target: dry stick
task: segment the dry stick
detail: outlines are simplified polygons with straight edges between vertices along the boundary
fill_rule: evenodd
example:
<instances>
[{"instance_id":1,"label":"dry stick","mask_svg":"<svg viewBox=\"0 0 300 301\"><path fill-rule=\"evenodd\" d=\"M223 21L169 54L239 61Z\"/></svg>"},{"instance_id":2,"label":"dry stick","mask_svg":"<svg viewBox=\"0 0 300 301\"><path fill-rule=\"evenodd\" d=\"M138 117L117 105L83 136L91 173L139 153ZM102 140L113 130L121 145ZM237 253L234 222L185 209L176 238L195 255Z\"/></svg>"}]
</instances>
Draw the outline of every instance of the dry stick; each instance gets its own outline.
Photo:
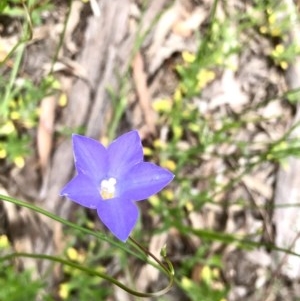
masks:
<instances>
[{"instance_id":1,"label":"dry stick","mask_svg":"<svg viewBox=\"0 0 300 301\"><path fill-rule=\"evenodd\" d=\"M285 16L288 17L291 24L289 29L288 36L288 41L285 41L289 44L295 43L299 44L300 40L299 31L299 25L297 12L297 8L292 0L283 0L286 7L286 11L284 13ZM298 89L300 86L299 78L300 74L300 62L298 57L292 65L290 65L285 74L286 82L289 89ZM290 255L286 253L282 258L278 266L272 275L271 279L275 278L279 278L283 266L288 259ZM298 102L296 109L296 113L291 127L295 129L296 125L298 125L300 120L300 103ZM266 300L270 297L272 286L273 280L265 287L264 294ZM297 240L300 238L300 232L298 231L289 247L289 251L293 249ZM300 134L296 132L287 131L289 132L289 136L296 137ZM289 190L287 187L281 187L281 189ZM277 191L279 190L280 186L278 186L276 190ZM276 191L275 193L274 200L276 200ZM279 183L276 185L283 185L283 183ZM294 167L292 165L291 169Z\"/></svg>"},{"instance_id":2,"label":"dry stick","mask_svg":"<svg viewBox=\"0 0 300 301\"><path fill-rule=\"evenodd\" d=\"M264 227L268 236L268 242L271 242L272 240L272 233L268 224L267 218L264 212L261 207L257 204L253 195L248 187L241 177L241 183L247 192L254 207L255 208L257 209L262 219ZM238 166L237 162L232 162L231 160L227 160L228 163L232 169L233 170L237 170L235 169L239 167Z\"/></svg>"},{"instance_id":3,"label":"dry stick","mask_svg":"<svg viewBox=\"0 0 300 301\"><path fill-rule=\"evenodd\" d=\"M268 241L269 242L273 241L272 240L272 230L269 228L271 228L269 224L270 222L270 218L264 211L256 202L254 197L252 193L244 181L242 180L241 182L247 192L250 197L250 201L252 202L254 206L258 211L262 219L263 225L267 235Z\"/></svg>"},{"instance_id":4,"label":"dry stick","mask_svg":"<svg viewBox=\"0 0 300 301\"><path fill-rule=\"evenodd\" d=\"M273 278L274 279L279 279L281 269L285 263L289 255L290 257L291 255L287 253L286 252L284 256L283 256L276 269L272 274L270 278L272 279L272 282L269 282L265 288L264 287L264 292L262 295L266 296L266 300L267 300L271 293L272 285L274 282ZM300 233L299 231L290 245L288 249L291 250L292 250L296 242L300 237Z\"/></svg>"}]
</instances>

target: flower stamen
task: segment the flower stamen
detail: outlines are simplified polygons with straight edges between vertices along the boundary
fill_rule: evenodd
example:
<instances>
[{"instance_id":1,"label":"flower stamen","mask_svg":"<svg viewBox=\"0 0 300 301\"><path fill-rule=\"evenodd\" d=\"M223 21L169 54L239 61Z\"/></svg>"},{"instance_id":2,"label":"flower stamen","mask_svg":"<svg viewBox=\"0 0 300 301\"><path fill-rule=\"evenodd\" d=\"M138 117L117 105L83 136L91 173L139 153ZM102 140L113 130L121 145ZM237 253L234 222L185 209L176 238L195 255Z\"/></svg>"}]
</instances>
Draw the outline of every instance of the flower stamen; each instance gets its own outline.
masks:
<instances>
[{"instance_id":1,"label":"flower stamen","mask_svg":"<svg viewBox=\"0 0 300 301\"><path fill-rule=\"evenodd\" d=\"M116 179L111 177L112 178L102 180L100 186L100 193L101 197L105 200L113 198L115 195L116 188L115 186L117 182Z\"/></svg>"}]
</instances>

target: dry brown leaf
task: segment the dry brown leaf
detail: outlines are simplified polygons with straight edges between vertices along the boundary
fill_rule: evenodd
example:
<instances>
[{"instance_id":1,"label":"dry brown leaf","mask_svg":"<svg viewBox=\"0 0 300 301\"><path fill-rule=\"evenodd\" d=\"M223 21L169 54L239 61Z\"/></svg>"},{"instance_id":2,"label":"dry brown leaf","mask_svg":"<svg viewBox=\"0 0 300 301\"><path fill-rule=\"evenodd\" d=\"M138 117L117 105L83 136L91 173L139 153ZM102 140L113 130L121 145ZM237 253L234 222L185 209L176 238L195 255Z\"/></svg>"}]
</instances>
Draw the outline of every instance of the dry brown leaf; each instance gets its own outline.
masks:
<instances>
[{"instance_id":1,"label":"dry brown leaf","mask_svg":"<svg viewBox=\"0 0 300 301\"><path fill-rule=\"evenodd\" d=\"M45 98L41 101L40 110L40 115L38 127L37 132L37 148L39 160L39 163L43 173L44 173L46 168L48 164L53 142L53 133L55 114L56 100L56 96L50 96Z\"/></svg>"},{"instance_id":2,"label":"dry brown leaf","mask_svg":"<svg viewBox=\"0 0 300 301\"><path fill-rule=\"evenodd\" d=\"M273 190L271 186L266 183L265 179L261 178L263 177L259 178L256 174L256 176L245 175L242 179L242 180L248 188L258 193L268 200L270 200L272 196Z\"/></svg>"},{"instance_id":3,"label":"dry brown leaf","mask_svg":"<svg viewBox=\"0 0 300 301\"><path fill-rule=\"evenodd\" d=\"M199 27L204 21L207 15L203 7L198 7L200 8L195 9L192 13L185 16L184 15L184 19L179 21L180 22L175 22L172 28L173 33L174 33L183 37L186 38L191 36L195 30L197 30Z\"/></svg>"},{"instance_id":4,"label":"dry brown leaf","mask_svg":"<svg viewBox=\"0 0 300 301\"><path fill-rule=\"evenodd\" d=\"M158 22L157 26L153 35L153 39L152 44L149 50L149 55L150 57L155 56L155 55L165 42L166 39L171 30L174 23L179 19L181 14L179 5L175 1L175 4L165 12Z\"/></svg>"},{"instance_id":5,"label":"dry brown leaf","mask_svg":"<svg viewBox=\"0 0 300 301\"><path fill-rule=\"evenodd\" d=\"M218 107L227 104L236 112L239 112L248 101L247 95L241 90L240 84L236 78L235 79L234 71L228 69L224 71L222 78L218 81L215 81L215 95L209 104L208 109L213 110Z\"/></svg>"},{"instance_id":6,"label":"dry brown leaf","mask_svg":"<svg viewBox=\"0 0 300 301\"><path fill-rule=\"evenodd\" d=\"M133 77L135 84L138 97L139 103L144 116L148 134L155 134L155 128L156 116L151 105L151 98L147 84L147 76L144 70L144 63L140 52L138 52L135 57L133 61Z\"/></svg>"},{"instance_id":7,"label":"dry brown leaf","mask_svg":"<svg viewBox=\"0 0 300 301\"><path fill-rule=\"evenodd\" d=\"M52 67L53 73L54 72L59 72L63 71L67 73L82 79L83 80L87 82L89 82L88 76L85 68L77 62L66 57L65 57L60 60L54 63L53 67L51 63L44 63L43 68L46 75Z\"/></svg>"},{"instance_id":8,"label":"dry brown leaf","mask_svg":"<svg viewBox=\"0 0 300 301\"><path fill-rule=\"evenodd\" d=\"M74 31L80 20L81 16L80 16L83 5L83 1L72 1L72 4L70 16L68 20L67 26L66 28L65 37L64 41L66 46L71 53L76 53L77 51L77 47L75 43L73 42L72 38Z\"/></svg>"}]
</instances>

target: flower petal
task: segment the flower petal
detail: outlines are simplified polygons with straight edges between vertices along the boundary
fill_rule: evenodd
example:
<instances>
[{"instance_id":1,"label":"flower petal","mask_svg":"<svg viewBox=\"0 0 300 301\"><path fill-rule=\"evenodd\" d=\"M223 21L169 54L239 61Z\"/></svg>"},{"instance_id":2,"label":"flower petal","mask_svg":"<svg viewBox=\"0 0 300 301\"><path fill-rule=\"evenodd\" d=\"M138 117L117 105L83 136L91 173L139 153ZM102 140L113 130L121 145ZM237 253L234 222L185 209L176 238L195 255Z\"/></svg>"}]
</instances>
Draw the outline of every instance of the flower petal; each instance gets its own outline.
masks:
<instances>
[{"instance_id":1,"label":"flower petal","mask_svg":"<svg viewBox=\"0 0 300 301\"><path fill-rule=\"evenodd\" d=\"M134 165L138 163L143 161L143 150L140 137L137 131L131 131L125 134L124 134L115 140L110 144L108 148L109 166L109 176L119 178L125 173Z\"/></svg>"},{"instance_id":2,"label":"flower petal","mask_svg":"<svg viewBox=\"0 0 300 301\"><path fill-rule=\"evenodd\" d=\"M125 200L122 198L114 198L106 201L102 201L97 205L97 209L98 215L101 220L112 233L119 239L124 242L127 240L130 233L134 227L137 221L138 217L138 210L137 205L132 202Z\"/></svg>"},{"instance_id":3,"label":"flower petal","mask_svg":"<svg viewBox=\"0 0 300 301\"><path fill-rule=\"evenodd\" d=\"M90 177L95 183L100 181L102 178L106 177L107 172L108 168L108 158L107 151L103 145L97 141L93 139L84 136L73 134L72 139L73 137L73 148L75 164L77 171L86 175Z\"/></svg>"},{"instance_id":4,"label":"flower petal","mask_svg":"<svg viewBox=\"0 0 300 301\"><path fill-rule=\"evenodd\" d=\"M152 163L146 162L142 162L137 164L132 168L124 176L120 182L120 185L118 194L127 199L135 201L143 200L158 192L164 188L167 184L171 182L174 176L171 172Z\"/></svg>"},{"instance_id":5,"label":"flower petal","mask_svg":"<svg viewBox=\"0 0 300 301\"><path fill-rule=\"evenodd\" d=\"M83 206L88 208L95 209L99 203L99 202L103 202L96 185L91 181L89 177L88 177L83 174L79 174L66 184L66 185L61 191L61 196L65 196L71 199L75 202Z\"/></svg>"}]
</instances>

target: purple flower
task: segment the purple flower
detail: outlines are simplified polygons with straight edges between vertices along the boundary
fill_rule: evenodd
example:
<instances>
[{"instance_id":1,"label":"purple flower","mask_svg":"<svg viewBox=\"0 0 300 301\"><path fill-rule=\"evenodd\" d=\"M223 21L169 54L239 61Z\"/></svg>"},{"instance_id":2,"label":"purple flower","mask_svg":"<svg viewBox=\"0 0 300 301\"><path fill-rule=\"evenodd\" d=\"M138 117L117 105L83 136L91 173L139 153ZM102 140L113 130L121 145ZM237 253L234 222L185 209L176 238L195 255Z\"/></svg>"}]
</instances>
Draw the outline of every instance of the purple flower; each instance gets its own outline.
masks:
<instances>
[{"instance_id":1,"label":"purple flower","mask_svg":"<svg viewBox=\"0 0 300 301\"><path fill-rule=\"evenodd\" d=\"M93 139L75 134L73 134L73 147L75 166L78 174L62 189L61 195L71 199L75 202L87 208L96 209L99 217L109 230L119 239L125 242L128 238L138 219L138 209L135 201L143 200L158 192L166 186L175 177L172 173L152 163L143 161L143 151L141 141L137 131L131 131L121 136L115 140L106 148L100 143Z\"/></svg>"}]
</instances>

